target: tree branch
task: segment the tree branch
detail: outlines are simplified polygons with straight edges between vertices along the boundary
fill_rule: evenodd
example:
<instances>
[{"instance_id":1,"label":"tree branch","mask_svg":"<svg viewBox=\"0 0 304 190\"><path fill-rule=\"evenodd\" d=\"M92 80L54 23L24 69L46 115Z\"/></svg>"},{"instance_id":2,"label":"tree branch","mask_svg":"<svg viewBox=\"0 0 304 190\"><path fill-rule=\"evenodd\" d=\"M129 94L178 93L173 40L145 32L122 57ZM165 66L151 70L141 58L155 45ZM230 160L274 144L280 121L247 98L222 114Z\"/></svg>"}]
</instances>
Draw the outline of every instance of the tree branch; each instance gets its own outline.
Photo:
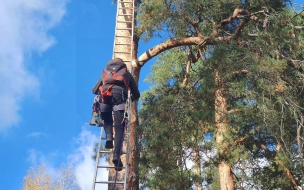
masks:
<instances>
[{"instance_id":1,"label":"tree branch","mask_svg":"<svg viewBox=\"0 0 304 190\"><path fill-rule=\"evenodd\" d=\"M220 24L219 24L213 28L212 34L214 37L218 37L219 36L218 31L220 29L227 24L231 23L232 21L236 19L239 14L242 15L249 15L249 12L245 10L237 8L236 8L233 13L233 15L226 19L222 20Z\"/></svg>"},{"instance_id":2,"label":"tree branch","mask_svg":"<svg viewBox=\"0 0 304 190\"><path fill-rule=\"evenodd\" d=\"M243 70L235 71L232 73L232 77L233 76L241 74L246 74L250 71L244 69Z\"/></svg>"},{"instance_id":3,"label":"tree branch","mask_svg":"<svg viewBox=\"0 0 304 190\"><path fill-rule=\"evenodd\" d=\"M280 76L280 77L283 81L287 83L287 85L291 86L296 88L298 92L302 95L304 94L304 88L303 84L295 84L291 82L286 78L284 76Z\"/></svg>"},{"instance_id":4,"label":"tree branch","mask_svg":"<svg viewBox=\"0 0 304 190\"><path fill-rule=\"evenodd\" d=\"M229 102L231 103L238 100L245 98L247 96L236 96L238 97L234 97L230 99L229 97Z\"/></svg>"},{"instance_id":5,"label":"tree branch","mask_svg":"<svg viewBox=\"0 0 304 190\"><path fill-rule=\"evenodd\" d=\"M192 59L191 54L193 57L193 54L190 48L188 54L188 59L186 63L186 72L185 77L183 81L183 86L186 86L188 83L190 75L190 69L192 61Z\"/></svg>"},{"instance_id":6,"label":"tree branch","mask_svg":"<svg viewBox=\"0 0 304 190\"><path fill-rule=\"evenodd\" d=\"M143 66L146 62L156 56L160 53L169 49L181 46L194 45L198 45L202 44L207 45L212 45L214 44L214 40L213 40L209 37L187 37L189 38L174 39L170 39L166 41L151 48L144 53L140 56L138 57L137 61L132 63L133 67L139 67ZM220 40L222 39L217 39Z\"/></svg>"},{"instance_id":7,"label":"tree branch","mask_svg":"<svg viewBox=\"0 0 304 190\"><path fill-rule=\"evenodd\" d=\"M295 187L296 189L299 184L298 184L290 171L281 160L277 160L277 163L282 167L284 172L285 172L287 176ZM276 153L269 150L265 145L260 143L256 140L254 140L254 143L259 147L266 152L266 154L270 156L275 158L276 157ZM280 152L280 151L282 147L282 145L281 144L277 144L276 152Z\"/></svg>"},{"instance_id":8,"label":"tree branch","mask_svg":"<svg viewBox=\"0 0 304 190\"><path fill-rule=\"evenodd\" d=\"M233 110L229 110L227 113L227 114L231 114L236 113L243 111L243 109L231 109Z\"/></svg>"},{"instance_id":9,"label":"tree branch","mask_svg":"<svg viewBox=\"0 0 304 190\"><path fill-rule=\"evenodd\" d=\"M288 65L294 68L299 71L299 72L304 73L304 69L300 66L297 64L302 61L298 60L294 60L284 56L282 53L280 56L280 58L282 58L286 60Z\"/></svg>"},{"instance_id":10,"label":"tree branch","mask_svg":"<svg viewBox=\"0 0 304 190\"><path fill-rule=\"evenodd\" d=\"M200 48L207 45L213 45L219 41L229 43L232 39L237 41L242 32L243 29L248 21L248 20L252 20L261 22L264 26L266 21L255 16L255 14L260 13L264 13L268 10L263 10L255 13L249 14L249 12L245 10L237 8L234 11L232 16L224 20L218 25L214 27L212 31L213 37L206 36L202 36L198 33L198 37L189 37L178 39L176 38L168 40L151 48L144 53L138 57L138 59L131 63L134 68L141 67L149 60L156 56L160 53L169 49L181 46L194 45L198 45ZM243 19L232 36L225 36L223 37L219 36L218 31L221 28L225 25L231 22L236 19ZM185 18L196 28L196 22L188 18L189 19ZM236 42L239 44L241 43Z\"/></svg>"}]
</instances>

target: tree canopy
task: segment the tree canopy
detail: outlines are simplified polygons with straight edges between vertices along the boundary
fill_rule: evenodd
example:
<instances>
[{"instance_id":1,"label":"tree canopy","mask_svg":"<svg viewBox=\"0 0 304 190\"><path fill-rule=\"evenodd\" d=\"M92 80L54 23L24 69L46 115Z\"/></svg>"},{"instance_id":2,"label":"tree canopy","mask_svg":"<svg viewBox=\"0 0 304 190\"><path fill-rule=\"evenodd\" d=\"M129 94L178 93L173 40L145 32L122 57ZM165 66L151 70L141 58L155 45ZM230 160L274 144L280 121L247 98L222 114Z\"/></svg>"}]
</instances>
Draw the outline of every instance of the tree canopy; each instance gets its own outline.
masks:
<instances>
[{"instance_id":1,"label":"tree canopy","mask_svg":"<svg viewBox=\"0 0 304 190\"><path fill-rule=\"evenodd\" d=\"M303 73L304 63L303 38L304 19L303 6L280 0L266 1L148 1L142 0L138 9L139 13L138 35L147 40L157 37L163 38L163 43L148 50L149 56L144 54L139 57L139 61L143 66L147 57L159 54L157 63L153 66L151 74L147 79L155 85L149 91L144 93L140 112L141 124L138 129L141 155L140 166L141 183L146 187L154 189L192 189L195 185L197 189L204 187L208 189L244 188L269 189L281 188L294 189L304 184L303 172L304 168L303 148L304 136L303 128L304 120L304 77Z\"/></svg>"},{"instance_id":2,"label":"tree canopy","mask_svg":"<svg viewBox=\"0 0 304 190\"><path fill-rule=\"evenodd\" d=\"M62 164L59 169L55 173L57 174L51 174L48 170L47 172L47 168L45 164L42 164L36 167L30 167L28 170L27 174L24 178L24 180L22 190L80 190L80 188L77 182L76 175L75 177L73 166L71 165Z\"/></svg>"}]
</instances>

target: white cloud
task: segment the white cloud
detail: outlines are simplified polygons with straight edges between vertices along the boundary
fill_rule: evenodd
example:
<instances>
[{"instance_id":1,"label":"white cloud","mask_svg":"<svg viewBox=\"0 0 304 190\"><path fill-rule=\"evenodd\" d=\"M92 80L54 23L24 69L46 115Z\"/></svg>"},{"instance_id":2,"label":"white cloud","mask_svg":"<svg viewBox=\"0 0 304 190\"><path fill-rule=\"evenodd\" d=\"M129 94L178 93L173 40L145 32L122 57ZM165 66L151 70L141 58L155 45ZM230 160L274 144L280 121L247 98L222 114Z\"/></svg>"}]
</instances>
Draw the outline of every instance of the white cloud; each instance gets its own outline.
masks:
<instances>
[{"instance_id":1,"label":"white cloud","mask_svg":"<svg viewBox=\"0 0 304 190\"><path fill-rule=\"evenodd\" d=\"M81 132L77 138L72 142L72 146L76 146L75 151L68 155L68 163L66 164L71 164L73 166L76 178L80 188L83 190L91 189L93 184L93 180L95 171L95 164L96 166L95 160L92 159L94 144L99 141L98 136L87 130L84 127ZM42 164L44 164L46 168L47 173L52 176L59 176L58 170L58 166L55 166L54 162L58 157L57 151L50 152L46 154L38 150L30 149L28 152L27 162L28 161L32 167L36 167ZM97 181L107 181L108 177L108 171L105 169L99 169L97 177ZM107 189L107 184L97 184L95 189L100 190ZM109 165L102 159L101 159L99 165Z\"/></svg>"},{"instance_id":2,"label":"white cloud","mask_svg":"<svg viewBox=\"0 0 304 190\"><path fill-rule=\"evenodd\" d=\"M28 65L31 64L30 55L34 52L41 53L46 50L56 42L53 36L49 34L50 29L54 28L61 20L65 13L68 0L2 0L0 8L0 61L0 103L1 107L0 112L0 131L3 131L12 126L17 125L21 118L18 112L21 108L21 104L27 96L35 96L39 97L39 80L34 74L29 71Z\"/></svg>"},{"instance_id":3,"label":"white cloud","mask_svg":"<svg viewBox=\"0 0 304 190\"><path fill-rule=\"evenodd\" d=\"M33 132L27 135L28 138L34 137L32 138L37 138L41 136L45 136L46 135L42 132Z\"/></svg>"},{"instance_id":4,"label":"white cloud","mask_svg":"<svg viewBox=\"0 0 304 190\"><path fill-rule=\"evenodd\" d=\"M28 155L27 160L30 164L30 165L35 167L41 164L45 164L47 166L51 166L53 165L52 160L56 158L57 157L57 153L55 152L50 152L46 154L43 153L43 152L35 150L36 149L29 149L28 151Z\"/></svg>"},{"instance_id":5,"label":"white cloud","mask_svg":"<svg viewBox=\"0 0 304 190\"><path fill-rule=\"evenodd\" d=\"M92 159L94 144L99 141L98 137L89 131L84 128L83 128L81 133L77 139L76 142L78 147L75 151L75 152L70 155L69 156L69 162L74 166L77 180L79 185L82 190L91 189L92 187L95 169L95 161ZM97 177L98 181L102 180L103 181L107 181L107 179L108 173L106 169L99 169L98 175ZM99 190L106 189L106 185L97 185L95 190L101 189ZM108 164L103 161L100 161L99 165Z\"/></svg>"}]
</instances>

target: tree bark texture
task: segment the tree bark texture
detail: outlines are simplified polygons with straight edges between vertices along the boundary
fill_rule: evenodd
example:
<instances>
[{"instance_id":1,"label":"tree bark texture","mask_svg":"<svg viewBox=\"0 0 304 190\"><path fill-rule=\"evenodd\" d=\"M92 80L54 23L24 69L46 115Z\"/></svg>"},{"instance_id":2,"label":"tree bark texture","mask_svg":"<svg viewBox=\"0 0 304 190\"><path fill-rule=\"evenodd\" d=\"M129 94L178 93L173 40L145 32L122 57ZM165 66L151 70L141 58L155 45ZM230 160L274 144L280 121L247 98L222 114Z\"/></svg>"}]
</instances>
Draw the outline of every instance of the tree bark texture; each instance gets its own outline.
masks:
<instances>
[{"instance_id":1,"label":"tree bark texture","mask_svg":"<svg viewBox=\"0 0 304 190\"><path fill-rule=\"evenodd\" d=\"M228 131L227 118L227 96L226 98L227 93L223 83L222 83L219 71L215 70L214 75L217 88L216 87L215 94L215 115L216 137L216 142L218 150L219 158L220 158L218 168L219 169L220 183L221 190L234 190L234 184L233 177L231 172L231 168L227 162L225 160L225 147L227 147L227 143L226 145L225 140L224 134Z\"/></svg>"}]
</instances>

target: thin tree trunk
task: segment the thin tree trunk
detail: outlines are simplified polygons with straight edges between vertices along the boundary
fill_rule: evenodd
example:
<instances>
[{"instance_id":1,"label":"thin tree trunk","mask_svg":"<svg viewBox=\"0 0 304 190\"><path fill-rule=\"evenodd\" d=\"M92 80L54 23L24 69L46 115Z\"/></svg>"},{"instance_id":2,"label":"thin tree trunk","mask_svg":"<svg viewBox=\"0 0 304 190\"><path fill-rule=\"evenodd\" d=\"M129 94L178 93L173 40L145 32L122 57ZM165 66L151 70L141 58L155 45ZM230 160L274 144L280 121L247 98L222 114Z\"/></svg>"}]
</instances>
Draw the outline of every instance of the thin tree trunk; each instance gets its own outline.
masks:
<instances>
[{"instance_id":1,"label":"thin tree trunk","mask_svg":"<svg viewBox=\"0 0 304 190\"><path fill-rule=\"evenodd\" d=\"M199 176L201 176L201 164L200 160L199 149L197 145L195 145L193 149L193 152L192 152L194 159L194 173ZM200 182L195 182L196 190L200 190L204 189L202 187L202 183Z\"/></svg>"},{"instance_id":2,"label":"thin tree trunk","mask_svg":"<svg viewBox=\"0 0 304 190\"><path fill-rule=\"evenodd\" d=\"M227 146L224 139L224 135L227 131L228 130L227 123L227 100L226 95L227 93L225 88L221 80L219 71L215 70L214 74L217 87L215 91L215 115L216 137L216 142L220 158L218 167L219 167L220 184L221 190L234 190L234 184L233 177L231 172L231 168L227 162L225 160L225 151L224 151Z\"/></svg>"}]
</instances>

